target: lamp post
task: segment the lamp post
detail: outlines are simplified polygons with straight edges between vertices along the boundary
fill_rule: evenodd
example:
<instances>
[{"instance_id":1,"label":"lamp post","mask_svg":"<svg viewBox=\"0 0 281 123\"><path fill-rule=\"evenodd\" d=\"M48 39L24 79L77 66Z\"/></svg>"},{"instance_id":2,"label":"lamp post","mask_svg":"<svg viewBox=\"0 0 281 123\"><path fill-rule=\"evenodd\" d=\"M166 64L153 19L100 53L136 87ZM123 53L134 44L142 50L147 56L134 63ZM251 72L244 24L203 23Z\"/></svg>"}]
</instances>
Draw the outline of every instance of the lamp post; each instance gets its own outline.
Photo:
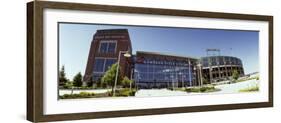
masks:
<instances>
[{"instance_id":1,"label":"lamp post","mask_svg":"<svg viewBox=\"0 0 281 123\"><path fill-rule=\"evenodd\" d=\"M172 81L172 89L174 92L174 77L175 76L171 75Z\"/></svg>"},{"instance_id":2,"label":"lamp post","mask_svg":"<svg viewBox=\"0 0 281 123\"><path fill-rule=\"evenodd\" d=\"M182 88L186 87L185 86L185 82L184 81L185 75L183 73L182 78Z\"/></svg>"},{"instance_id":3,"label":"lamp post","mask_svg":"<svg viewBox=\"0 0 281 123\"><path fill-rule=\"evenodd\" d=\"M113 96L115 96L115 94L117 83L119 71L119 67L121 55L123 53L125 53L124 56L125 57L129 58L130 56L131 58L131 54L127 51L119 51L118 61L117 64L117 68L116 72L115 81L113 89Z\"/></svg>"},{"instance_id":4,"label":"lamp post","mask_svg":"<svg viewBox=\"0 0 281 123\"><path fill-rule=\"evenodd\" d=\"M132 80L133 70L131 70L130 77L130 91L131 93L132 84Z\"/></svg>"},{"instance_id":5,"label":"lamp post","mask_svg":"<svg viewBox=\"0 0 281 123\"><path fill-rule=\"evenodd\" d=\"M201 87L203 85L203 81L202 74L202 68L201 70L202 64L200 62L198 65L199 72L200 84Z\"/></svg>"},{"instance_id":6,"label":"lamp post","mask_svg":"<svg viewBox=\"0 0 281 123\"><path fill-rule=\"evenodd\" d=\"M138 81L139 83L139 78L140 78L137 70L134 71L135 81L135 89L138 90L137 87Z\"/></svg>"},{"instance_id":7,"label":"lamp post","mask_svg":"<svg viewBox=\"0 0 281 123\"><path fill-rule=\"evenodd\" d=\"M184 86L183 73L181 72L179 72L180 77L181 75L181 79L182 85L181 85L183 89L184 87Z\"/></svg>"},{"instance_id":8,"label":"lamp post","mask_svg":"<svg viewBox=\"0 0 281 123\"><path fill-rule=\"evenodd\" d=\"M190 86L192 86L191 73L191 63L189 58L188 63L188 67L189 65L188 71L189 69L189 74L188 75L190 76L188 77L189 79Z\"/></svg>"},{"instance_id":9,"label":"lamp post","mask_svg":"<svg viewBox=\"0 0 281 123\"><path fill-rule=\"evenodd\" d=\"M176 76L175 80L176 78L176 83L178 85L176 85L178 89L179 85L179 80L177 72L178 70L179 72L179 68L177 66L175 69L175 78Z\"/></svg>"},{"instance_id":10,"label":"lamp post","mask_svg":"<svg viewBox=\"0 0 281 123\"><path fill-rule=\"evenodd\" d=\"M183 81L184 85L183 88L187 88L185 87L187 86L185 82L186 76L187 75L183 75Z\"/></svg>"}]
</instances>

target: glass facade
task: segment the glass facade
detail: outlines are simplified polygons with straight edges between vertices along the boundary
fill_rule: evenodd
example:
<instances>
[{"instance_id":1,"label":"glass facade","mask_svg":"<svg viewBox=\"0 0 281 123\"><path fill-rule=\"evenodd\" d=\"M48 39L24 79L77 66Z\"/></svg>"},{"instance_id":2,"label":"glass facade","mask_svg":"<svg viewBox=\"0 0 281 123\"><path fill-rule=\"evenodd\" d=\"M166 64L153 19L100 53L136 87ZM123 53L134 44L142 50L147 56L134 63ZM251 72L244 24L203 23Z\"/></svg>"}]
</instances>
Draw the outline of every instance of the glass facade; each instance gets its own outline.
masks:
<instances>
[{"instance_id":1,"label":"glass facade","mask_svg":"<svg viewBox=\"0 0 281 123\"><path fill-rule=\"evenodd\" d=\"M107 51L107 49L108 43L107 43L103 42L105 43L100 43L100 47L99 52L102 53L106 53Z\"/></svg>"},{"instance_id":2,"label":"glass facade","mask_svg":"<svg viewBox=\"0 0 281 123\"><path fill-rule=\"evenodd\" d=\"M116 59L111 59L105 58L107 59L103 58L96 58L95 60L93 72L93 80L97 80L102 77L105 72L112 66L112 64L116 63Z\"/></svg>"},{"instance_id":3,"label":"glass facade","mask_svg":"<svg viewBox=\"0 0 281 123\"><path fill-rule=\"evenodd\" d=\"M224 58L222 57L217 58L219 59L219 63L220 65L224 64Z\"/></svg>"},{"instance_id":4,"label":"glass facade","mask_svg":"<svg viewBox=\"0 0 281 123\"><path fill-rule=\"evenodd\" d=\"M188 86L192 85L193 77L193 68L194 66L187 61L179 61L173 60L175 61L167 60L159 60L147 59L142 62L144 63L136 63L135 66L134 80L138 83L146 83L146 86L166 86L172 83L178 83L178 85L182 86Z\"/></svg>"},{"instance_id":5,"label":"glass facade","mask_svg":"<svg viewBox=\"0 0 281 123\"><path fill-rule=\"evenodd\" d=\"M100 43L99 52L102 53L115 53L116 49L116 42L112 41L105 41Z\"/></svg>"},{"instance_id":6,"label":"glass facade","mask_svg":"<svg viewBox=\"0 0 281 123\"><path fill-rule=\"evenodd\" d=\"M115 62L116 64L116 59L106 59L104 68L104 72L106 72Z\"/></svg>"},{"instance_id":7,"label":"glass facade","mask_svg":"<svg viewBox=\"0 0 281 123\"><path fill-rule=\"evenodd\" d=\"M209 62L207 58L203 58L202 61L203 66L209 66Z\"/></svg>"},{"instance_id":8,"label":"glass facade","mask_svg":"<svg viewBox=\"0 0 281 123\"><path fill-rule=\"evenodd\" d=\"M103 67L105 59L95 59L94 70L96 72L104 72L104 65Z\"/></svg>"},{"instance_id":9,"label":"glass facade","mask_svg":"<svg viewBox=\"0 0 281 123\"><path fill-rule=\"evenodd\" d=\"M225 57L225 63L226 65L230 65L231 63L231 61L230 57Z\"/></svg>"},{"instance_id":10,"label":"glass facade","mask_svg":"<svg viewBox=\"0 0 281 123\"><path fill-rule=\"evenodd\" d=\"M107 52L110 53L115 53L116 43L108 43L108 47Z\"/></svg>"}]
</instances>

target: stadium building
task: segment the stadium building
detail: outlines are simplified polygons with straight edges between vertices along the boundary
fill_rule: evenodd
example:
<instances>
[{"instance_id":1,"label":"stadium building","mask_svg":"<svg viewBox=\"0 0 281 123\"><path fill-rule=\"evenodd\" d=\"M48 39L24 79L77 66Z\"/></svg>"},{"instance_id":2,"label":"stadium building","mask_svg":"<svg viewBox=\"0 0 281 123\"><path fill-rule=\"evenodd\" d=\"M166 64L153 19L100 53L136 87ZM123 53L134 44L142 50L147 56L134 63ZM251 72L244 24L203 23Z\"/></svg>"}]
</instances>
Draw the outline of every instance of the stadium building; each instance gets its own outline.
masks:
<instances>
[{"instance_id":1,"label":"stadium building","mask_svg":"<svg viewBox=\"0 0 281 123\"><path fill-rule=\"evenodd\" d=\"M170 88L179 87L196 86L208 83L218 82L219 81L229 79L232 75L234 70L237 70L241 77L244 73L242 62L239 58L228 56L210 56L199 58L195 58L161 53L142 51L136 51L136 54L132 55L128 58L122 54L127 53L132 54L132 47L130 37L127 29L107 29L105 30L98 30L94 35L92 40L85 72L83 80L85 82L93 81L94 83L100 81L102 77L111 65L115 63L120 59L119 66L120 64L120 73L121 77L127 76L128 77L134 79L135 85L139 88Z\"/></svg>"},{"instance_id":2,"label":"stadium building","mask_svg":"<svg viewBox=\"0 0 281 123\"><path fill-rule=\"evenodd\" d=\"M202 70L204 79L206 79L206 82L216 82L229 79L232 77L233 72L236 70L241 77L242 75L243 77L244 73L242 62L239 58L228 56L209 56L207 57L201 57L199 61L201 65L202 63Z\"/></svg>"}]
</instances>

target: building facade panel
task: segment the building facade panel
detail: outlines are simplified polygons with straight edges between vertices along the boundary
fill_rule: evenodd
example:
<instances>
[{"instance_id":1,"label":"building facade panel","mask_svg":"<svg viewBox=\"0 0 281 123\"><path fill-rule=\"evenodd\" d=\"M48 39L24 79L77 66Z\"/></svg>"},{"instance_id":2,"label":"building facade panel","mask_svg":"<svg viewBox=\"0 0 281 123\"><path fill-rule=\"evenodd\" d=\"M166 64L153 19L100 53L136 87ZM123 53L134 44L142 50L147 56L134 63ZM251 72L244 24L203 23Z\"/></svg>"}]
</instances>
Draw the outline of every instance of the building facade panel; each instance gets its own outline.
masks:
<instances>
[{"instance_id":1,"label":"building facade panel","mask_svg":"<svg viewBox=\"0 0 281 123\"><path fill-rule=\"evenodd\" d=\"M139 88L163 88L184 87L198 85L196 81L195 66L196 68L196 59L185 57L176 56L157 53L139 51L139 52L136 53L136 58L134 74L134 79L136 83Z\"/></svg>"},{"instance_id":2,"label":"building facade panel","mask_svg":"<svg viewBox=\"0 0 281 123\"><path fill-rule=\"evenodd\" d=\"M96 81L100 81L101 78L111 65L117 62L118 60L119 52L122 51L128 51L129 53L133 52L130 50L132 49L129 34L127 29L111 29L107 30L99 30L94 34L90 49L84 77L82 81L88 82L92 80L95 82ZM127 72L128 66L131 66L129 65L127 60L131 60L126 58L124 58L122 54L121 56L120 63L120 72L121 76L130 76L130 72Z\"/></svg>"}]
</instances>

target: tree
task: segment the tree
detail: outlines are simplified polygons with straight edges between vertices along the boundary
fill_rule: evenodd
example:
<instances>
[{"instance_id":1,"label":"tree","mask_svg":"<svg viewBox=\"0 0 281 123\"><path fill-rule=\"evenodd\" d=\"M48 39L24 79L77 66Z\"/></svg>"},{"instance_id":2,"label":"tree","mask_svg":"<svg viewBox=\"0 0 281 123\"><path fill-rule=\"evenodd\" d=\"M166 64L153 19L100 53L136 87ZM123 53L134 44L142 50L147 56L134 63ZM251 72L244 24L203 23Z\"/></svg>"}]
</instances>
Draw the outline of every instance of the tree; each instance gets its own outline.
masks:
<instances>
[{"instance_id":1,"label":"tree","mask_svg":"<svg viewBox=\"0 0 281 123\"><path fill-rule=\"evenodd\" d=\"M74 86L79 87L81 87L83 83L82 80L82 75L80 71L79 73L74 76L73 81Z\"/></svg>"},{"instance_id":2,"label":"tree","mask_svg":"<svg viewBox=\"0 0 281 123\"><path fill-rule=\"evenodd\" d=\"M73 89L74 87L73 82L69 81L66 83L65 82L64 88L71 89L71 96L73 93Z\"/></svg>"},{"instance_id":3,"label":"tree","mask_svg":"<svg viewBox=\"0 0 281 123\"><path fill-rule=\"evenodd\" d=\"M101 83L103 87L106 85L111 86L112 88L112 92L113 94L113 90L115 82L115 78L117 70L117 65L116 63L114 64L110 67L109 68L104 75L101 80ZM121 79L120 72L120 66L119 69L119 73L117 81L117 84L120 84L120 77Z\"/></svg>"},{"instance_id":4,"label":"tree","mask_svg":"<svg viewBox=\"0 0 281 123\"><path fill-rule=\"evenodd\" d=\"M203 84L209 84L209 83L208 79L205 78L208 78L204 76L202 79L203 80Z\"/></svg>"},{"instance_id":5,"label":"tree","mask_svg":"<svg viewBox=\"0 0 281 123\"><path fill-rule=\"evenodd\" d=\"M233 70L232 74L232 78L235 80L237 80L239 78L239 74L237 70Z\"/></svg>"},{"instance_id":6,"label":"tree","mask_svg":"<svg viewBox=\"0 0 281 123\"><path fill-rule=\"evenodd\" d=\"M63 65L61 69L59 72L59 84L60 86L64 86L68 81L68 78L67 80L65 72L65 68Z\"/></svg>"},{"instance_id":7,"label":"tree","mask_svg":"<svg viewBox=\"0 0 281 123\"><path fill-rule=\"evenodd\" d=\"M101 78L99 78L96 82L95 80L96 84L96 87L101 88L102 86Z\"/></svg>"},{"instance_id":8,"label":"tree","mask_svg":"<svg viewBox=\"0 0 281 123\"><path fill-rule=\"evenodd\" d=\"M87 82L87 87L93 87L94 83L92 75L89 82Z\"/></svg>"},{"instance_id":9,"label":"tree","mask_svg":"<svg viewBox=\"0 0 281 123\"><path fill-rule=\"evenodd\" d=\"M132 81L133 80L131 80L126 76L125 76L122 81L123 88L124 87L130 87L130 85Z\"/></svg>"}]
</instances>

